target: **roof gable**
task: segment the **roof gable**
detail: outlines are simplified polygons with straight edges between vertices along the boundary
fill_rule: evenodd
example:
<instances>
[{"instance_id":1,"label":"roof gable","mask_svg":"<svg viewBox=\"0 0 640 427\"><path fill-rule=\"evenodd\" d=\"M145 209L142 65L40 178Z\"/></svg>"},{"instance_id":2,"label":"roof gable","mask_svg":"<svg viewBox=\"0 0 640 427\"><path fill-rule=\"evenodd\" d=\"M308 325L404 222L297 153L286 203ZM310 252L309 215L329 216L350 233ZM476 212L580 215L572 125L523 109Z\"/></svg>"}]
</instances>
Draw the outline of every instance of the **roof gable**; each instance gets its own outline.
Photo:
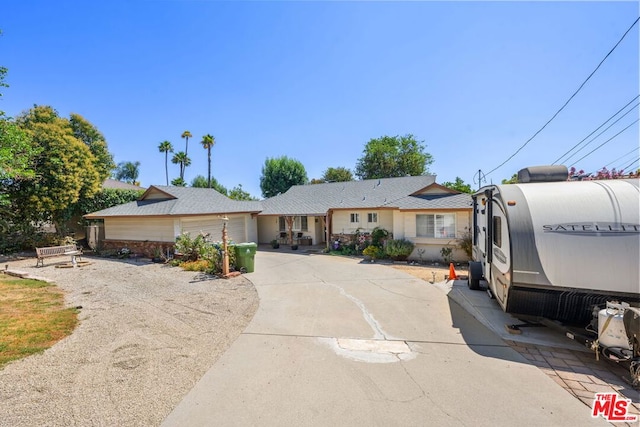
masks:
<instances>
[{"instance_id":1,"label":"roof gable","mask_svg":"<svg viewBox=\"0 0 640 427\"><path fill-rule=\"evenodd\" d=\"M444 186L434 182L426 187L410 195L415 196L423 195L438 194L450 195L453 194L460 194L460 192Z\"/></svg>"},{"instance_id":2,"label":"roof gable","mask_svg":"<svg viewBox=\"0 0 640 427\"><path fill-rule=\"evenodd\" d=\"M261 202L251 201L239 201L233 200L213 189L204 188L157 186L150 186L138 201L127 203L85 215L88 218L97 218L117 216L144 216L167 215L176 216L239 213L259 213L262 209Z\"/></svg>"},{"instance_id":3,"label":"roof gable","mask_svg":"<svg viewBox=\"0 0 640 427\"><path fill-rule=\"evenodd\" d=\"M139 200L162 200L173 199L178 198L154 186L151 186L142 194Z\"/></svg>"}]
</instances>

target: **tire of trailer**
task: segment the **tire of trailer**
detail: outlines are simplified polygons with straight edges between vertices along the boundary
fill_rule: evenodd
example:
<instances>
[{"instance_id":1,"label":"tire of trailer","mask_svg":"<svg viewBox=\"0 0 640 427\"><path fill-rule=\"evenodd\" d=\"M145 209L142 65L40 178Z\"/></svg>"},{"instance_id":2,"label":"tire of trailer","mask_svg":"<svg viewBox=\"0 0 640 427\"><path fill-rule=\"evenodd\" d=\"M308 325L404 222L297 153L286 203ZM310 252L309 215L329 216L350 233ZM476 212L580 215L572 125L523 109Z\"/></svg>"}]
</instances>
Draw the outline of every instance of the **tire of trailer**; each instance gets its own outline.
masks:
<instances>
[{"instance_id":1,"label":"tire of trailer","mask_svg":"<svg viewBox=\"0 0 640 427\"><path fill-rule=\"evenodd\" d=\"M482 277L482 267L480 262L469 262L468 277L468 288L472 290L480 290L480 281Z\"/></svg>"}]
</instances>

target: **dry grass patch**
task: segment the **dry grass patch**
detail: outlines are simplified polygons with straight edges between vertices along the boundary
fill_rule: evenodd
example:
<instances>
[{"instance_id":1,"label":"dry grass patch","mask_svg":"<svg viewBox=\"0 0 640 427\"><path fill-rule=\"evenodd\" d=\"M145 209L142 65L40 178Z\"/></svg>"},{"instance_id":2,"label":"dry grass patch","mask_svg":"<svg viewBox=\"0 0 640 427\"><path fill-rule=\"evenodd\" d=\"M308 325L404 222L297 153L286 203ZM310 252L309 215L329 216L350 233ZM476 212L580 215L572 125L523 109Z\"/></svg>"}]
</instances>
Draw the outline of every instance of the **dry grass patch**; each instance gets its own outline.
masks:
<instances>
[{"instance_id":1,"label":"dry grass patch","mask_svg":"<svg viewBox=\"0 0 640 427\"><path fill-rule=\"evenodd\" d=\"M72 308L64 308L64 300L63 293L57 287L41 281L22 279L10 279L0 276L0 368L10 361L22 358L45 350L72 332L77 324L77 310Z\"/></svg>"},{"instance_id":2,"label":"dry grass patch","mask_svg":"<svg viewBox=\"0 0 640 427\"><path fill-rule=\"evenodd\" d=\"M403 271L416 277L431 283L443 282L449 274L449 266L439 265L412 265L396 264L392 267ZM468 268L465 264L460 266L455 266L456 275L464 276L466 281L466 276L468 273Z\"/></svg>"}]
</instances>

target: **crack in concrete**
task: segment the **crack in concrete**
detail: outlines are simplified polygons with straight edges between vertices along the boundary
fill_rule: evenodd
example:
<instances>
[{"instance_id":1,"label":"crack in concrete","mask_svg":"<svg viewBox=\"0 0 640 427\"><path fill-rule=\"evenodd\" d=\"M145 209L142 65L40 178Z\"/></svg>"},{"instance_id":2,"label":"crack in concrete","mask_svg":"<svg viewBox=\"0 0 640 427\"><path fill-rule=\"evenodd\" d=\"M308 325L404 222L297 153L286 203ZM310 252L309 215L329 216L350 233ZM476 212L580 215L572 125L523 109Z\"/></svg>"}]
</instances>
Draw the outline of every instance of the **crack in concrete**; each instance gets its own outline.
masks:
<instances>
[{"instance_id":1,"label":"crack in concrete","mask_svg":"<svg viewBox=\"0 0 640 427\"><path fill-rule=\"evenodd\" d=\"M363 302L358 299L352 295L346 292L342 287L329 283L324 282L327 285L333 287L339 290L340 294L344 296L348 299L352 301L361 311L366 322L370 325L373 330L374 334L374 339L381 339L388 340L387 335L384 331L379 323L374 317L367 309Z\"/></svg>"}]
</instances>

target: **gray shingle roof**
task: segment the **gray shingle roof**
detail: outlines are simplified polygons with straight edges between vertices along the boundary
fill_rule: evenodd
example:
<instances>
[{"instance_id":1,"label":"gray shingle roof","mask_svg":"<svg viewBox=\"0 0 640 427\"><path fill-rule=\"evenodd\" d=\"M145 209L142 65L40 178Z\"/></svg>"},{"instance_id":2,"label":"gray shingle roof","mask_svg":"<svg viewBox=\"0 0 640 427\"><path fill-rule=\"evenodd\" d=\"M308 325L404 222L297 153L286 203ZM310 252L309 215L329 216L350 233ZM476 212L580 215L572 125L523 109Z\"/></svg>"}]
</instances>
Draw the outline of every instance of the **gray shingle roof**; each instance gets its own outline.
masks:
<instances>
[{"instance_id":1,"label":"gray shingle roof","mask_svg":"<svg viewBox=\"0 0 640 427\"><path fill-rule=\"evenodd\" d=\"M86 215L87 218L98 218L114 216L199 215L233 213L258 212L262 215L324 215L331 209L398 208L402 210L425 209L458 209L470 207L471 197L467 194L440 194L412 195L435 183L435 176L406 177L293 186L285 193L263 201L234 201L212 189L185 187L161 186L151 186L141 200L113 207ZM145 199L144 197L158 191L166 193L166 197L159 199Z\"/></svg>"},{"instance_id":2,"label":"gray shingle roof","mask_svg":"<svg viewBox=\"0 0 640 427\"><path fill-rule=\"evenodd\" d=\"M151 186L140 200L116 206L86 215L89 218L99 218L113 216L144 216L167 215L193 215L256 212L262 211L262 204L258 201L240 201L232 200L212 189L187 187L157 186ZM159 190L167 194L167 198L157 199L143 199L152 190Z\"/></svg>"},{"instance_id":3,"label":"gray shingle roof","mask_svg":"<svg viewBox=\"0 0 640 427\"><path fill-rule=\"evenodd\" d=\"M467 209L471 207L472 198L470 194L462 193L460 194L435 194L412 196L403 197L394 203L400 210L429 209Z\"/></svg>"},{"instance_id":4,"label":"gray shingle roof","mask_svg":"<svg viewBox=\"0 0 640 427\"><path fill-rule=\"evenodd\" d=\"M133 190L138 190L142 191L146 190L146 188L127 183L120 181L112 179L106 179L101 186L104 188L118 189Z\"/></svg>"},{"instance_id":5,"label":"gray shingle roof","mask_svg":"<svg viewBox=\"0 0 640 427\"><path fill-rule=\"evenodd\" d=\"M397 207L396 201L425 188L435 182L435 176L429 175L425 176L418 176L355 181L320 184L301 185L292 187L285 193L263 201L264 210L259 215L323 215L330 209L346 208L351 209L393 207Z\"/></svg>"}]
</instances>

